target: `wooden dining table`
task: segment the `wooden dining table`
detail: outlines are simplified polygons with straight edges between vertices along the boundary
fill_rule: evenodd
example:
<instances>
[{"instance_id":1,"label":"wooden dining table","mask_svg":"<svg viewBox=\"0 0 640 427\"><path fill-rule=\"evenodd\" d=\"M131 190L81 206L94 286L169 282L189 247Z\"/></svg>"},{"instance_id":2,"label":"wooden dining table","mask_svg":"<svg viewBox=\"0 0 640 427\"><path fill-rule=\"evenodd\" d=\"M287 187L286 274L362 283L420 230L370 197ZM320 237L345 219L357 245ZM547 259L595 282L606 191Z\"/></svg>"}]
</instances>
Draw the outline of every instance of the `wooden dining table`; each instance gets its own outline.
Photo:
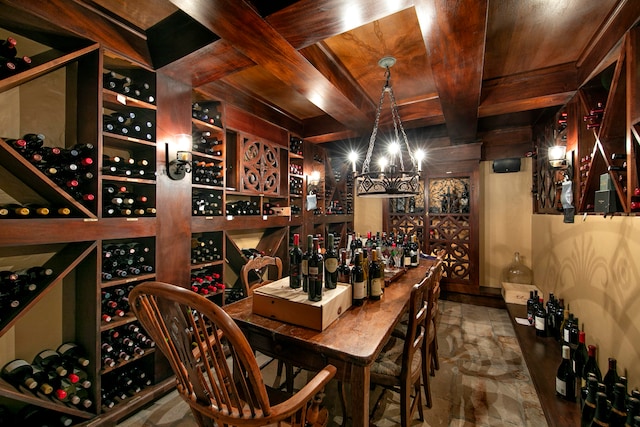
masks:
<instances>
[{"instance_id":1,"label":"wooden dining table","mask_svg":"<svg viewBox=\"0 0 640 427\"><path fill-rule=\"evenodd\" d=\"M366 300L362 306L353 306L321 332L258 315L252 312L252 296L227 305L223 307L242 329L253 349L310 371L318 371L328 364L336 365L337 371L336 378L350 384L349 412L355 427L369 426L369 404L370 372L371 366L382 349L394 328L408 307L409 298L412 286L423 278L433 263L429 260L422 260L418 267L409 269L384 289L384 293L380 301Z\"/></svg>"}]
</instances>

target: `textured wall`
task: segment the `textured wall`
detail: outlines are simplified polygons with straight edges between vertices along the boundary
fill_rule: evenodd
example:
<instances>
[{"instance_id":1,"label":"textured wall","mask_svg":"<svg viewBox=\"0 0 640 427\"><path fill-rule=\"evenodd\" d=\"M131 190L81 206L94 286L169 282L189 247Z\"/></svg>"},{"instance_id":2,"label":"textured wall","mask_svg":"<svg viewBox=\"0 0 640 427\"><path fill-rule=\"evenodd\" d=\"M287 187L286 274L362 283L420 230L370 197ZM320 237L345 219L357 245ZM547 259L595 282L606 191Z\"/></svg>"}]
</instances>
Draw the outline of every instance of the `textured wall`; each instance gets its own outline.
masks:
<instances>
[{"instance_id":1,"label":"textured wall","mask_svg":"<svg viewBox=\"0 0 640 427\"><path fill-rule=\"evenodd\" d=\"M515 251L519 252L523 263L531 269L532 260L531 256L532 168L532 158L523 158L520 172L508 173L493 173L491 161L480 162L480 286L500 287L503 280L503 270L513 261Z\"/></svg>"},{"instance_id":2,"label":"textured wall","mask_svg":"<svg viewBox=\"0 0 640 427\"><path fill-rule=\"evenodd\" d=\"M607 370L607 357L615 357L618 361L618 371L621 375L628 369L629 387L640 387L640 288L640 218L617 216L604 218L600 215L589 215L583 222L583 217L577 217L575 224L563 224L561 216L543 215L533 215L532 240L534 275L536 284L544 291L545 299L550 291L570 304L571 311L577 316L586 333L587 344L598 345L598 359L603 376Z\"/></svg>"}]
</instances>

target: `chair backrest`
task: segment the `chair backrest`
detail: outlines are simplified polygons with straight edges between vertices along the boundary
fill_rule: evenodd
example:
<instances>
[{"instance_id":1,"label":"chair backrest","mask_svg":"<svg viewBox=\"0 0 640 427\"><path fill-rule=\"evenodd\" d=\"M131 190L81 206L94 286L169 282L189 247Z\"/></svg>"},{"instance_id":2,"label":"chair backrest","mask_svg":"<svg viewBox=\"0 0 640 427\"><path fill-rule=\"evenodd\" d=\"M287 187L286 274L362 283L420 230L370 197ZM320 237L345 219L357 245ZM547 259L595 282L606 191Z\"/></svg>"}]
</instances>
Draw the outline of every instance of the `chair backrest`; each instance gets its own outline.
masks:
<instances>
[{"instance_id":1,"label":"chair backrest","mask_svg":"<svg viewBox=\"0 0 640 427\"><path fill-rule=\"evenodd\" d=\"M251 259L241 268L240 275L241 282L243 286L245 296L251 296L254 289L270 282L272 280L264 279L265 273L272 279L278 279L282 278L283 271L282 260L278 257L262 256ZM254 272L258 279L257 281L250 279L250 272ZM275 270L275 276L273 272L268 272L269 269Z\"/></svg>"},{"instance_id":2,"label":"chair backrest","mask_svg":"<svg viewBox=\"0 0 640 427\"><path fill-rule=\"evenodd\" d=\"M431 271L429 274L418 283L413 286L410 297L409 304L407 333L404 342L401 376L405 379L411 375L411 368L415 353L420 350L423 343L426 338L426 327L428 323L430 307L427 302L429 289L432 278Z\"/></svg>"},{"instance_id":3,"label":"chair backrest","mask_svg":"<svg viewBox=\"0 0 640 427\"><path fill-rule=\"evenodd\" d=\"M429 304L431 307L430 313L430 317L434 323L434 329L436 326L436 319L439 315L439 306L438 302L440 297L441 289L440 285L441 279L443 272L443 260L439 257L435 265L431 267L430 272L432 276L432 285L431 283L432 290L430 294L431 299L429 300Z\"/></svg>"},{"instance_id":4,"label":"chair backrest","mask_svg":"<svg viewBox=\"0 0 640 427\"><path fill-rule=\"evenodd\" d=\"M192 408L214 419L219 423L235 425L242 419L258 419L270 415L271 408L263 378L253 352L241 330L224 310L204 297L184 288L160 282L146 282L136 286L130 293L131 307L142 325L168 359L176 376L177 390ZM225 354L229 354L232 360L229 364Z\"/></svg>"}]
</instances>

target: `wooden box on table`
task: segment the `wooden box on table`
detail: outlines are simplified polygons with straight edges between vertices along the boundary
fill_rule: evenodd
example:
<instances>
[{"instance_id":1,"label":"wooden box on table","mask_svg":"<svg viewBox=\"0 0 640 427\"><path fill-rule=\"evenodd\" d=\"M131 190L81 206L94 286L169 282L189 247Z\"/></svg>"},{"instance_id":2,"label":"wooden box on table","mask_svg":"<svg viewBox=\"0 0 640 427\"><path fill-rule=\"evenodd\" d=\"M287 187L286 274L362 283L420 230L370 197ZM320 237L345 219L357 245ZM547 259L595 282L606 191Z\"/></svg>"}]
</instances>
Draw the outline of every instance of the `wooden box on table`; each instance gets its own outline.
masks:
<instances>
[{"instance_id":1,"label":"wooden box on table","mask_svg":"<svg viewBox=\"0 0 640 427\"><path fill-rule=\"evenodd\" d=\"M292 289L289 285L289 278L285 277L254 290L253 299L253 313L293 324L321 331L325 329L343 313L349 309L352 303L352 294L351 285L339 282L335 289L323 289L323 296L321 301L314 302L307 300L307 294L300 289Z\"/></svg>"}]
</instances>

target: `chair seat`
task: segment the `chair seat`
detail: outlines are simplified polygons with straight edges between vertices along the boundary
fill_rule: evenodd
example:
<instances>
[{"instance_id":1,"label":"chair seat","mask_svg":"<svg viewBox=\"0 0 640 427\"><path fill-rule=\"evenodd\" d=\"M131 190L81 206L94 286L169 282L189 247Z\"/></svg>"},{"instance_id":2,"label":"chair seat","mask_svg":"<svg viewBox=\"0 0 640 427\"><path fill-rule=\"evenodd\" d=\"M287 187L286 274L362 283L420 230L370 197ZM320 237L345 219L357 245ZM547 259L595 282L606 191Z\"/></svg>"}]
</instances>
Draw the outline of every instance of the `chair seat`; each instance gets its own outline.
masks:
<instances>
[{"instance_id":1,"label":"chair seat","mask_svg":"<svg viewBox=\"0 0 640 427\"><path fill-rule=\"evenodd\" d=\"M371 367L371 375L382 376L387 376L397 378L400 376L402 368L403 349L404 345L403 339L395 337L391 337L376 360ZM419 369L421 362L421 356L420 352L416 352L414 355L411 366L411 371Z\"/></svg>"}]
</instances>

